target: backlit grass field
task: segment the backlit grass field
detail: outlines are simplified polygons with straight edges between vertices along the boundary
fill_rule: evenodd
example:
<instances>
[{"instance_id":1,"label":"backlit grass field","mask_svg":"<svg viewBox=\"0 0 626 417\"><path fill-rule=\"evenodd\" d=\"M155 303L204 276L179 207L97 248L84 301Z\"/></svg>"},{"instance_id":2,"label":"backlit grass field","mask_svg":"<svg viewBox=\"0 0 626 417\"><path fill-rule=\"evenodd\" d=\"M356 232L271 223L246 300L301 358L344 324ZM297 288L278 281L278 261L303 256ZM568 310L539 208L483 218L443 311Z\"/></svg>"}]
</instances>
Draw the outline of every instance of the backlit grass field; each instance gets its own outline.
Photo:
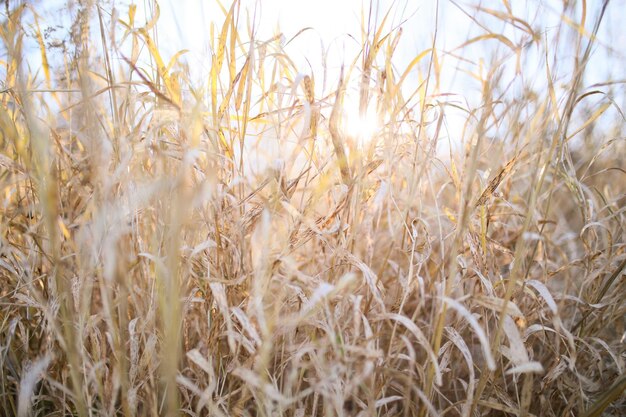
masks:
<instances>
[{"instance_id":1,"label":"backlit grass field","mask_svg":"<svg viewBox=\"0 0 626 417\"><path fill-rule=\"evenodd\" d=\"M359 50L336 66L325 61L332 48L320 52L322 66L301 67L291 56L295 44L312 31L262 36L256 12L265 2L222 2L205 27L209 67L199 74L182 53L168 53L160 44L179 33L160 24L159 5L153 0L123 3L83 0L59 4L5 0L0 17L0 411L1 416L378 416L626 416L626 154L623 1L551 1L433 2L435 15L424 15L410 2L403 15L400 1L386 9L375 2L354 2L362 31L348 34ZM414 52L403 42L413 29L402 21L411 13L434 28ZM442 23L450 9L464 17L456 26ZM450 40L460 29L466 35L458 45Z\"/></svg>"}]
</instances>

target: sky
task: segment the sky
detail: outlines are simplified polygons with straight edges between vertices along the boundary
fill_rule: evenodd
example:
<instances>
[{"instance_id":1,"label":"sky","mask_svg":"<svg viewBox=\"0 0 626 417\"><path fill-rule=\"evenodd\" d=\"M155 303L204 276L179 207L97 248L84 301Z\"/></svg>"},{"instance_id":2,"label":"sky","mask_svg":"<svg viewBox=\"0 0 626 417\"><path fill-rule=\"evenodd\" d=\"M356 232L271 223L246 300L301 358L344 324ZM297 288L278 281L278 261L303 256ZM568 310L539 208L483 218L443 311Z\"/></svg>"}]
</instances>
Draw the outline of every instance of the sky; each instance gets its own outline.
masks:
<instances>
[{"instance_id":1,"label":"sky","mask_svg":"<svg viewBox=\"0 0 626 417\"><path fill-rule=\"evenodd\" d=\"M477 3L488 9L502 10L504 2L510 4L516 15L531 23L535 29L544 29L543 36L549 35L551 30L560 24L561 0L484 0L480 1L444 0L372 0L373 10L372 23L379 23L388 11L387 28L402 25L403 32L394 59L396 71L402 71L411 60L431 45L435 28L438 27L437 48L441 51L452 51L470 37L486 33L471 19L478 16L477 21L515 41L520 40L520 31L489 18L485 13L479 14L470 6ZM336 73L328 75L332 85L326 87L326 91L333 87L342 63L349 62L358 54L361 41L361 10L368 10L370 0L241 0L241 8L255 16L257 39L268 39L281 32L285 43L304 28L313 28L302 33L284 48L296 64L299 72L305 74L313 71L318 74L322 66L322 53L326 55L328 68ZM167 58L183 48L190 51L182 58L189 63L193 78L203 83L210 70L210 25L214 22L218 31L224 20L224 14L218 2L229 8L231 0L158 0L161 11L158 23L160 49ZM587 70L588 83L608 79L625 79L626 75L621 65L624 61L626 41L626 31L621 30L626 19L626 0L611 0L599 38L601 44L613 47L619 56L618 65L608 59L595 59ZM39 15L42 29L55 26L60 37L70 29L73 0L39 0L31 2ZM137 4L137 25L151 17L156 0L100 0L103 10L108 11L115 8L120 17L126 16L129 4ZM442 66L447 73L442 76L445 88L461 94L478 86L459 73L457 62ZM461 54L473 60L488 59L496 42L486 41L463 48ZM603 0L586 0L589 31ZM38 48L31 39L29 59L35 69L39 59ZM605 47L597 47L596 56L604 54ZM24 0L9 0L9 4L15 6ZM245 30L245 11L239 28ZM581 15L581 0L577 7L577 14ZM417 72L409 74L417 83ZM564 61L573 57L564 55Z\"/></svg>"},{"instance_id":2,"label":"sky","mask_svg":"<svg viewBox=\"0 0 626 417\"><path fill-rule=\"evenodd\" d=\"M373 0L372 26L377 26L388 11L387 28L402 26L403 31L394 59L395 70L400 74L411 60L431 45L436 27L438 32L436 41L441 67L440 93L444 93L464 107L473 108L480 105L480 85L467 71L480 71L481 61L488 61L496 49L512 63L515 57L495 41L478 42L456 51L456 47L463 44L467 39L486 33L479 25L484 25L518 43L524 34L511 25L477 12L469 5L479 3L486 8L502 10L505 0L460 1L441 0ZM358 55L361 43L361 12L368 9L370 2L359 0L241 0L241 10L254 16L257 40L269 39L281 32L286 52L295 63L299 77L312 72L316 77L316 96L332 91L336 85L341 65L349 62ZM217 0L160 0L160 17L158 23L159 48L166 61L178 51L184 49L190 51L181 58L189 64L192 79L205 86L211 67L210 28L214 21L216 37L224 20L224 13ZM626 79L625 59L626 33L622 28L626 17L626 0L611 0L594 53L594 58L587 70L585 84L589 85L606 79L621 80ZM557 0L508 0L515 14L530 22L534 29L542 29L541 36L549 37L561 22L561 2ZM56 26L61 34L68 31L71 21L66 6L72 2L68 0L42 0L34 2L43 28ZM137 27L154 13L155 0L102 0L104 10L116 9L120 18L127 16L128 4L137 4ZM449 134L454 140L462 142L462 125L466 116L451 109L447 115ZM559 52L559 68L551 68L555 73L560 72L564 82L570 78L567 69L573 60L573 46L571 52L566 48ZM528 65L522 70L526 79L536 80L538 90L546 79L541 65ZM587 29L591 29L602 0L587 0ZM27 57L33 69L38 68L39 52L32 44ZM404 85L409 91L419 84L418 71L412 71ZM327 58L326 66L329 70L327 84L320 83L323 54ZM525 51L528 62L541 59L537 52L530 49ZM507 77L516 78L509 63ZM577 15L582 14L582 2L577 2ZM245 32L245 12L239 28ZM288 42L305 27L310 29ZM617 98L622 106L626 105L623 95ZM224 7L229 7L231 0L221 0ZM354 126L363 123L359 120L353 121ZM356 106L353 100L345 106ZM556 88L568 88L557 83ZM455 55L445 55L444 51Z\"/></svg>"},{"instance_id":3,"label":"sky","mask_svg":"<svg viewBox=\"0 0 626 417\"><path fill-rule=\"evenodd\" d=\"M481 72L477 67L461 61L466 58L476 63L488 62L497 48L499 56L509 56L504 78L520 79L514 72L514 54L495 41L478 42L455 51L457 47L473 37L485 34L480 24L507 37L517 44L525 34L511 25L477 12L471 5L478 4L493 10L503 10L503 0L466 1L434 0L372 0L372 26L378 26L388 11L387 28L402 26L403 32L394 59L396 71L402 72L412 59L430 46L437 27L437 49L460 55L460 61L440 55L441 64L440 93L451 94L448 99L468 108L475 108L481 105L480 83L465 71ZM341 65L348 63L360 53L363 10L367 13L370 4L369 0L242 0L242 9L256 17L257 39L269 39L281 32L285 43L304 28L310 28L285 46L285 51L296 64L300 74L315 73L317 81L322 70L322 55L325 54L329 71L326 86L316 81L317 95L331 91L336 85ZM189 49L188 59L199 80L205 80L210 71L209 22L214 21L220 28L225 15L216 1L186 0L163 1L161 4L161 17L159 23L163 35L159 40L162 46L172 54L181 49ZM626 71L620 65L606 65L612 59L605 55L609 46L626 45L626 31L619 30L626 15L626 1L612 0L599 37L600 45L594 49L595 56L586 73L586 84L612 79L626 79ZM561 24L561 2L557 0L508 1L516 15L529 22L535 30L543 29L541 36L551 37L550 31ZM528 65L523 70L525 78L532 80L540 92L545 79L543 65L532 66L533 59L539 63L542 58L541 52L528 48L525 52ZM446 119L447 133L454 143L463 143L463 129L467 114L448 107ZM358 118L355 86L346 103L346 126L356 131L363 129L370 118ZM573 55L563 48L560 67L551 69L562 74L564 83L570 79L567 69L573 62ZM587 0L587 31L591 29L601 5L601 0ZM420 82L418 72L413 70L405 84L408 96ZM625 63L623 48L616 48L619 55L615 61ZM577 6L577 16L582 15L582 1Z\"/></svg>"},{"instance_id":4,"label":"sky","mask_svg":"<svg viewBox=\"0 0 626 417\"><path fill-rule=\"evenodd\" d=\"M269 39L281 32L286 42L304 28L313 28L302 33L285 47L285 51L295 63L301 74L315 73L317 94L329 92L335 87L341 65L349 62L358 55L361 43L361 11L367 12L370 2L359 0L241 0L241 8L256 16L257 39ZM494 41L477 42L458 51L454 50L470 38L486 33L479 25L484 25L518 43L525 34L511 25L477 12L470 6L476 3L493 10L503 10L504 0L463 1L439 0L373 0L372 22L379 24L385 14L389 12L386 27L391 28L401 25L403 31L394 59L395 71L402 72L412 59L431 46L436 26L438 30L436 43L438 50L451 52L474 62L489 61L496 47L501 57L507 54L506 48ZM210 70L209 22L216 22L216 27L220 28L225 17L216 0L162 0L159 27L161 31L160 44L171 55L182 49L188 49L187 59L195 76L205 82ZM626 79L626 72L622 64L626 63L626 52L619 45L626 46L626 31L620 30L626 17L626 0L611 0L600 31L599 44L594 50L594 58L588 67L585 80L587 85L610 79ZM478 71L477 67L440 54L442 66L440 92L456 94L470 107L479 106L481 85L463 71ZM516 0L507 2L516 15L529 22L535 30L542 30L541 36L549 37L552 30L561 24L561 0ZM552 68L553 72L563 74L564 80L569 78L568 67L574 60L566 48L561 51L560 68ZM591 29L603 0L587 0L587 31ZM537 70L542 65L528 65L524 70L527 79L535 79L540 90L545 80L545 72ZM323 52L327 58L328 80L325 86L319 84ZM408 90L419 84L418 71L412 71L406 84ZM525 51L527 62L544 58L529 48ZM575 6L579 17L582 13L582 0ZM607 47L613 47L613 56L607 56ZM225 8L231 3L227 0L222 0ZM509 53L511 62L515 58ZM138 4L152 2L145 0Z\"/></svg>"},{"instance_id":5,"label":"sky","mask_svg":"<svg viewBox=\"0 0 626 417\"><path fill-rule=\"evenodd\" d=\"M329 67L337 72L341 64L354 58L359 52L361 28L361 10L368 10L369 0L241 0L241 9L256 15L257 39L269 39L280 31L286 41L306 27L313 29L304 32L284 48L294 61L302 74L321 69L322 45L325 49ZM470 37L484 33L478 25L472 23L472 17L478 15L470 5L478 3L487 8L502 10L504 2L510 4L515 13L539 28L545 28L544 36L560 23L561 0L485 0L479 1L445 0L372 0L374 22L380 22L385 13L390 10L386 27L392 28L402 24L403 33L393 61L399 72L417 55L430 46L436 25L438 29L437 48L442 51L452 51ZM225 18L219 2L228 8L231 0L158 0L161 12L158 24L159 32L159 47L167 58L182 49L190 50L184 57L197 79L202 80L210 70L210 23L215 22L217 31ZM621 55L619 63L623 63L626 43L626 31L621 30L626 19L626 0L611 0L599 38L601 44L611 46ZM39 0L31 2L39 15L42 28L56 26L60 36L70 28L73 0ZM137 4L137 22L148 19L153 12L154 0L99 0L106 12L115 8L120 17L126 16L129 4ZM596 59L587 70L589 83L609 78L616 79L626 78L624 70L616 65L609 65L606 59ZM515 41L521 34L510 25L498 26L483 13L476 19ZM463 53L473 59L487 57L492 51L484 46L494 47L494 42L484 42L464 48ZM586 0L589 30L603 0ZM35 68L39 58L36 44L31 44L29 59ZM450 71L449 79L459 76L456 64L444 66ZM460 90L470 87L463 81L448 87ZM581 13L582 0L577 2L577 15ZM9 0L9 4L15 6L24 0ZM597 54L604 53L604 47L598 47ZM245 18L241 25L245 29Z\"/></svg>"},{"instance_id":6,"label":"sky","mask_svg":"<svg viewBox=\"0 0 626 417\"><path fill-rule=\"evenodd\" d=\"M256 14L257 30L257 39L269 39L280 31L288 40L303 28L313 28L301 35L286 50L305 72L310 62L314 67L321 64L321 42L330 54L331 66L338 66L343 61L351 59L359 50L361 27L361 10L369 8L369 0L241 0L242 10L247 9ZM439 31L437 45L441 50L450 50L467 40L470 32L472 9L469 4L480 3L483 7L502 11L503 0L491 0L471 2L441 0L373 0L374 20L380 22L385 13L390 10L387 27L394 27L402 24L403 31L398 56L398 65L409 61L430 45L437 20ZM161 45L173 52L188 48L191 59L202 61L208 54L209 22L214 21L219 27L225 18L216 0L160 0L161 14L159 26L167 35L160 38ZM557 26L560 21L560 0L516 0L508 2L517 15L532 23L548 28ZM611 0L603 25L600 39L607 44L626 45L626 31L619 30L626 15L626 0ZM590 31L596 11L600 8L602 0L587 0L588 26ZM513 28L509 25L501 27L503 35L515 37ZM151 3L147 1L138 1L137 5ZM224 7L228 7L229 1L223 0ZM202 68L207 71L207 64Z\"/></svg>"},{"instance_id":7,"label":"sky","mask_svg":"<svg viewBox=\"0 0 626 417\"><path fill-rule=\"evenodd\" d=\"M269 39L281 32L285 42L291 40L284 48L303 74L322 69L322 53L326 55L327 67L338 72L342 64L350 61L359 54L361 42L361 10L368 11L369 3L358 0L317 0L313 1L295 0L242 0L242 10L247 8L252 15L256 13L257 39ZM208 39L208 22L215 21L221 26L224 16L216 1L181 0L177 1L162 1L160 26L176 36L170 36L165 47L173 51L185 48L189 50L189 59L205 72L209 71L210 65ZM436 1L392 0L376 0L371 24L380 23L386 12L391 10L387 19L387 27L403 26L403 33L397 58L399 67L408 62L431 44ZM467 31L460 30L446 36L447 43L463 39ZM447 20L459 18L458 12L447 13ZM294 36L304 28L310 28L292 40Z\"/></svg>"}]
</instances>

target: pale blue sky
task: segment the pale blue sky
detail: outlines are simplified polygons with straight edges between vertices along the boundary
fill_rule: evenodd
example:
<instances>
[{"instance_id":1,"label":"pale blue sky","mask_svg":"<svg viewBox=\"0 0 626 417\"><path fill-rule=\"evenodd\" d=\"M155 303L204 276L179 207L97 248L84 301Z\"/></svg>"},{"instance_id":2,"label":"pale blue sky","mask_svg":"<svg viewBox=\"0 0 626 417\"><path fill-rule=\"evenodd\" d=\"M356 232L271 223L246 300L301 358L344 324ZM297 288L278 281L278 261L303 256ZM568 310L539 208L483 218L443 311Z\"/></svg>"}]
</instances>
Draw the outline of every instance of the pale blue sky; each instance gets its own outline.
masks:
<instances>
[{"instance_id":1,"label":"pale blue sky","mask_svg":"<svg viewBox=\"0 0 626 417\"><path fill-rule=\"evenodd\" d=\"M287 41L305 27L313 27L285 47L286 52L296 64L299 73L307 74L313 71L316 77L317 94L328 93L335 88L341 64L351 61L359 52L362 8L370 3L356 0L241 0L242 8L256 14L257 40L270 39L280 30ZM507 79L513 80L512 92L530 84L539 92L545 91L546 75L543 62L543 52L532 46L524 50L525 64L522 70L523 78L515 75L515 56L504 45L493 40L478 42L456 51L467 39L487 33L486 29L506 36L516 44L522 42L526 34L509 23L505 23L471 7L472 1L460 2L441 0L439 4L437 46L441 65L440 92L454 94L445 98L472 109L480 104L480 84L468 74L488 65L494 54L504 60L504 85ZM190 50L183 58L189 64L193 79L204 85L210 70L210 22L216 22L216 35L225 17L216 0L160 0L161 16L158 23L159 47L166 60L180 49ZM412 59L431 45L435 27L437 2L433 0L375 0L372 20L380 22L384 14L390 9L388 28L402 23L403 34L394 57L395 70L400 73ZM622 29L626 16L626 0L611 0L585 79L585 86L601 81L626 79L626 32ZM516 16L530 23L536 32L551 41L561 23L561 2L557 0L508 1ZM59 6L70 4L67 0L35 1L42 28L59 26L50 38L67 36L73 11ZM557 63L551 67L557 92L566 92L574 56L574 45L569 45L567 39L561 38L559 46L548 52L557 54ZM113 0L102 9L110 12L112 4L120 17L126 17L130 3L137 4L137 26L151 14L153 0ZM449 107L448 124L452 140L460 140L462 122L466 118ZM587 30L591 30L602 0L587 0ZM40 56L35 43L30 39L27 57L33 71L40 69ZM621 106L626 105L623 84L612 89L613 99ZM326 87L322 85L322 44L324 45L329 73ZM404 86L408 95L418 84L418 72L413 70ZM480 3L482 7L503 11L502 0L485 0ZM580 17L582 8L579 0L576 9L576 18ZM246 33L245 19L241 20L239 29ZM423 72L429 59L425 58L420 68ZM223 0L224 7L230 5L230 0Z\"/></svg>"}]
</instances>

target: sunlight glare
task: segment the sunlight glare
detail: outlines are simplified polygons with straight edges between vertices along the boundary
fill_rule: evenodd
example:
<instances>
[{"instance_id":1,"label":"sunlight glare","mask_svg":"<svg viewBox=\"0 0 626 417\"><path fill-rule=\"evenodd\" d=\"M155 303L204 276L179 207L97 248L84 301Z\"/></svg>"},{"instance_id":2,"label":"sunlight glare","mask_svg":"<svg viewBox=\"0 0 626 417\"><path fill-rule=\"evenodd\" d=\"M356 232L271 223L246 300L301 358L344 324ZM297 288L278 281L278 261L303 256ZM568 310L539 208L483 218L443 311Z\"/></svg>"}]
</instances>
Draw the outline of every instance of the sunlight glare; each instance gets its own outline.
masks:
<instances>
[{"instance_id":1,"label":"sunlight glare","mask_svg":"<svg viewBox=\"0 0 626 417\"><path fill-rule=\"evenodd\" d=\"M357 100L348 95L344 99L344 119L343 124L344 132L357 143L358 146L362 147L370 144L376 137L380 127L379 120L379 116L376 107L375 100L370 100L365 114L361 115L359 109L358 97Z\"/></svg>"}]
</instances>

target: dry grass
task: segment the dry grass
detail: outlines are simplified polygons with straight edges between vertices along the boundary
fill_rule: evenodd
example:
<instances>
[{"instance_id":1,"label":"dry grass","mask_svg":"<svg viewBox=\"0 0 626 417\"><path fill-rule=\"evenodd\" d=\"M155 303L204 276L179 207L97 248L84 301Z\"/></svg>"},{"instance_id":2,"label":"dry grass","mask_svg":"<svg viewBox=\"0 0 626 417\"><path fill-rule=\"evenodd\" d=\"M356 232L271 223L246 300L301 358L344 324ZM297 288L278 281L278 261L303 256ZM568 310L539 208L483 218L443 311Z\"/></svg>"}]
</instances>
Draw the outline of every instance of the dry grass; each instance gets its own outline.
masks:
<instances>
[{"instance_id":1,"label":"dry grass","mask_svg":"<svg viewBox=\"0 0 626 417\"><path fill-rule=\"evenodd\" d=\"M540 416L625 415L626 188L623 81L608 79L590 86L584 76L600 51L624 68L623 55L595 39L606 13L617 13L620 6L602 1L557 4L558 26L547 28L516 15L505 0L497 9L460 5L479 31L456 49L440 47L443 31L434 32L429 46L404 68L394 58L401 31L387 20L364 26L362 50L335 79L332 73L299 75L279 38L256 39L252 16L235 1L211 30L212 66L203 86L194 85L181 56L161 57L156 21L139 22L134 7L115 11L81 0L67 13L73 20L66 43L54 45L42 31L36 7L8 1L1 17L0 170L0 410L2 415L421 416L535 415ZM345 133L342 106L350 83L356 83L361 115L373 104L380 123L371 142ZM451 67L478 85L480 93L462 104L440 85ZM251 145L281 146L282 162L258 161ZM464 114L458 142L442 153L453 112ZM26 65L27 42L38 45L39 67Z\"/></svg>"}]
</instances>

